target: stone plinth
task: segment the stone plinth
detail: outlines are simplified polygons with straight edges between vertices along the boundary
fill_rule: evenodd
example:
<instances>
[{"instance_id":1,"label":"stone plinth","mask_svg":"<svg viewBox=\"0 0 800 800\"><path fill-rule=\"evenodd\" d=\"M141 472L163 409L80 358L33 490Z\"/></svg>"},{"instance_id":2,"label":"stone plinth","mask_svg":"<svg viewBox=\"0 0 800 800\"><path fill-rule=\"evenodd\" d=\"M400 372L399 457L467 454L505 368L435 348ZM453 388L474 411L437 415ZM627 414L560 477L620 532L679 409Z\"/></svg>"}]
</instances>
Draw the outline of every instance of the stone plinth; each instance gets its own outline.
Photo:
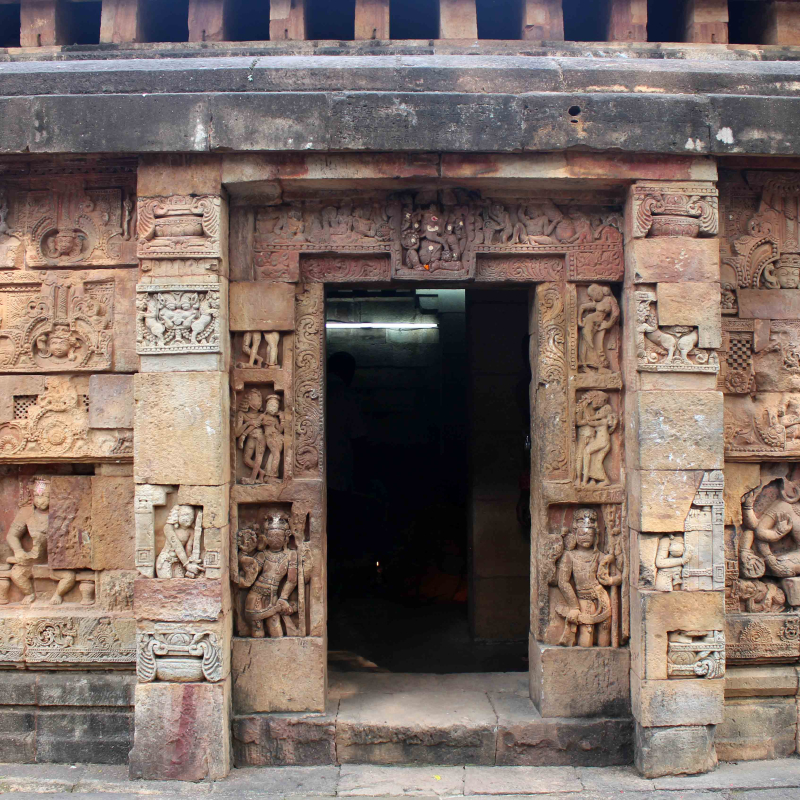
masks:
<instances>
[{"instance_id":1,"label":"stone plinth","mask_svg":"<svg viewBox=\"0 0 800 800\"><path fill-rule=\"evenodd\" d=\"M576 647L568 648L541 644L531 637L529 645L530 663L530 690L531 698L543 717L570 717L574 718L595 717L624 717L630 715L630 654L627 649L598 647L586 648Z\"/></svg>"},{"instance_id":2,"label":"stone plinth","mask_svg":"<svg viewBox=\"0 0 800 800\"><path fill-rule=\"evenodd\" d=\"M237 638L233 639L232 663L234 708L236 713L324 711L327 679L327 647L324 639L313 637L286 637L282 638Z\"/></svg>"},{"instance_id":3,"label":"stone plinth","mask_svg":"<svg viewBox=\"0 0 800 800\"><path fill-rule=\"evenodd\" d=\"M208 779L216 780L227 776L231 766L230 727L230 679L216 683L162 683L138 684L135 693L135 727L134 746L130 753L129 772L131 779L198 781Z\"/></svg>"}]
</instances>

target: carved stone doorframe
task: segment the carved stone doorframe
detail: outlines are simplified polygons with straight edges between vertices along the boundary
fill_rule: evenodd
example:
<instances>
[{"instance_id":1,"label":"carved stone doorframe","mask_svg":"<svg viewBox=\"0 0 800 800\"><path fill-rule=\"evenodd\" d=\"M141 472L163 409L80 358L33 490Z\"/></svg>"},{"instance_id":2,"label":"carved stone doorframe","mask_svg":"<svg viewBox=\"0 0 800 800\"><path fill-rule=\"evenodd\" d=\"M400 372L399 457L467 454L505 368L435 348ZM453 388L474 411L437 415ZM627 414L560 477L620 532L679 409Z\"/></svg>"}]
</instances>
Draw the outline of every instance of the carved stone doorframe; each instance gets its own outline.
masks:
<instances>
[{"instance_id":1,"label":"carved stone doorframe","mask_svg":"<svg viewBox=\"0 0 800 800\"><path fill-rule=\"evenodd\" d=\"M532 361L536 375L531 402L559 409L559 425L552 426L552 414L534 414L534 439L545 441L534 456L533 543L548 530L548 508L555 503L596 509L597 548L614 553L622 565L628 552L622 536L622 475L621 402L619 307L609 286L623 279L622 223L618 208L561 204L540 196L497 200L459 189L321 201L312 198L281 206L258 208L245 217L252 227L244 240L252 242L252 280L231 283L232 379L234 418L231 560L234 583L238 633L233 642L232 672L234 713L323 711L326 689L323 405L324 286L531 286ZM277 593L287 601L281 623L273 622L272 633L261 637L255 607L266 604L255 589L264 574L264 547L251 542L276 514L286 518L289 570L278 566ZM532 547L532 630L534 639L545 640L548 629L558 625L538 546ZM611 592L616 607L609 646L618 649L627 638L626 590L619 579ZM274 437L283 423L277 474L265 470L270 448L256 442ZM585 474L579 477L573 453L578 445L588 449ZM268 366L267 335L278 334L277 363ZM266 397L277 396L266 424L256 419L266 413ZM571 422L579 412L587 419L578 433ZM259 432L255 437L247 432L250 418ZM297 567L297 582L288 579L292 564ZM553 453L561 453L563 463L554 466ZM291 677L278 665L292 664ZM564 351L554 360L554 346ZM548 387L542 395L537 382Z\"/></svg>"}]
</instances>

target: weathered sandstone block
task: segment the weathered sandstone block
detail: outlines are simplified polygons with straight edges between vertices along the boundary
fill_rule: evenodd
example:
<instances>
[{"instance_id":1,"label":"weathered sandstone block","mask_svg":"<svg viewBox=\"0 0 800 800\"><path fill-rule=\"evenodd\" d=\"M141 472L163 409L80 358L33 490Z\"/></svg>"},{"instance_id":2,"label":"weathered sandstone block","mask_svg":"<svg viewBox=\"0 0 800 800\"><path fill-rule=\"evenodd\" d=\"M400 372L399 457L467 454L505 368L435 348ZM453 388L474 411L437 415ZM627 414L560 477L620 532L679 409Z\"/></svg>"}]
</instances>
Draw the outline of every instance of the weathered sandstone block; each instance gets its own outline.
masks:
<instances>
[{"instance_id":1,"label":"weathered sandstone block","mask_svg":"<svg viewBox=\"0 0 800 800\"><path fill-rule=\"evenodd\" d=\"M140 374L135 375L135 417L136 433L134 447L137 483L207 485L222 485L230 480L229 435L229 396L227 375L216 372Z\"/></svg>"},{"instance_id":2,"label":"weathered sandstone block","mask_svg":"<svg viewBox=\"0 0 800 800\"><path fill-rule=\"evenodd\" d=\"M641 680L635 672L631 672L631 690L633 714L639 725L646 727L689 726L721 723L723 714L724 688L724 679L707 679Z\"/></svg>"},{"instance_id":3,"label":"weathered sandstone block","mask_svg":"<svg viewBox=\"0 0 800 800\"><path fill-rule=\"evenodd\" d=\"M285 637L281 638L234 638L232 656L233 698L235 713L324 711L327 682L327 651L324 639L308 637Z\"/></svg>"},{"instance_id":4,"label":"weathered sandstone block","mask_svg":"<svg viewBox=\"0 0 800 800\"><path fill-rule=\"evenodd\" d=\"M714 746L714 725L678 727L643 727L637 723L635 727L635 766L646 778L654 778L668 775L691 774L710 771L717 766L717 757Z\"/></svg>"},{"instance_id":5,"label":"weathered sandstone block","mask_svg":"<svg viewBox=\"0 0 800 800\"><path fill-rule=\"evenodd\" d=\"M718 392L659 392L641 392L636 396L639 438L638 457L639 467L643 470L720 469L723 464L723 395Z\"/></svg>"},{"instance_id":6,"label":"weathered sandstone block","mask_svg":"<svg viewBox=\"0 0 800 800\"><path fill-rule=\"evenodd\" d=\"M628 649L604 647L563 647L543 645L531 637L529 648L530 658L530 691L532 700L543 717L624 717L630 715L630 701L629 678L630 656Z\"/></svg>"},{"instance_id":7,"label":"weathered sandstone block","mask_svg":"<svg viewBox=\"0 0 800 800\"><path fill-rule=\"evenodd\" d=\"M231 765L230 733L230 680L217 683L150 683L137 685L135 695L135 727L134 746L130 753L129 770L131 779L170 780L213 780L226 777Z\"/></svg>"}]
</instances>

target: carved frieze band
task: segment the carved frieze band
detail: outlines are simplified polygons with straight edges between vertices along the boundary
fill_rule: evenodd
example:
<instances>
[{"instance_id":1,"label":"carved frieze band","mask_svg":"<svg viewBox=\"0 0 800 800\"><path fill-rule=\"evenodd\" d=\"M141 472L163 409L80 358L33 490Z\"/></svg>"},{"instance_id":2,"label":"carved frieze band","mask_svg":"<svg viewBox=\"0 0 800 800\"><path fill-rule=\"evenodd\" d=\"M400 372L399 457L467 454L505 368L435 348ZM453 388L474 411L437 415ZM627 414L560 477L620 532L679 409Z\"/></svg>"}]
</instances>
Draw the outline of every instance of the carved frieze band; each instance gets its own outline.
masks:
<instances>
[{"instance_id":1,"label":"carved frieze band","mask_svg":"<svg viewBox=\"0 0 800 800\"><path fill-rule=\"evenodd\" d=\"M435 280L507 280L524 282L562 279L564 272L570 280L621 280L623 267L620 217L615 212L590 206L560 207L550 200L534 199L503 201L477 198L474 193L458 190L332 201L329 205L314 200L258 210L256 221L254 264L261 280L297 280L331 282L363 280L384 282L392 279ZM315 258L323 253L339 253L336 258ZM566 264L566 269L555 260L546 256L560 256Z\"/></svg>"},{"instance_id":2,"label":"carved frieze band","mask_svg":"<svg viewBox=\"0 0 800 800\"><path fill-rule=\"evenodd\" d=\"M318 478L322 476L323 462L323 398L322 377L325 328L324 319L324 287L319 284L305 284L296 296L295 357L294 388L294 477L299 478Z\"/></svg>"}]
</instances>

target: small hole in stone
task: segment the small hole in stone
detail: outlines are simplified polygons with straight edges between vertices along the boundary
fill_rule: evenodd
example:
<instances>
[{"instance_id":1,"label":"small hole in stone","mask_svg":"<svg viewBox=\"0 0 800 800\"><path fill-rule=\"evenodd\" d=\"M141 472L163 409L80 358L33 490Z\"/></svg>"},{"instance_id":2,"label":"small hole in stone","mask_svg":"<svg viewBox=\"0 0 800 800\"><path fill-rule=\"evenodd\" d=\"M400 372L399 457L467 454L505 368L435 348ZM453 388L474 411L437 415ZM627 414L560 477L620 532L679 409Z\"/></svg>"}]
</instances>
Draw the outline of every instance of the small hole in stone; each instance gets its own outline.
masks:
<instances>
[{"instance_id":1,"label":"small hole in stone","mask_svg":"<svg viewBox=\"0 0 800 800\"><path fill-rule=\"evenodd\" d=\"M569 115L575 117L581 114L581 108L578 106L573 106L568 109L568 111Z\"/></svg>"}]
</instances>

